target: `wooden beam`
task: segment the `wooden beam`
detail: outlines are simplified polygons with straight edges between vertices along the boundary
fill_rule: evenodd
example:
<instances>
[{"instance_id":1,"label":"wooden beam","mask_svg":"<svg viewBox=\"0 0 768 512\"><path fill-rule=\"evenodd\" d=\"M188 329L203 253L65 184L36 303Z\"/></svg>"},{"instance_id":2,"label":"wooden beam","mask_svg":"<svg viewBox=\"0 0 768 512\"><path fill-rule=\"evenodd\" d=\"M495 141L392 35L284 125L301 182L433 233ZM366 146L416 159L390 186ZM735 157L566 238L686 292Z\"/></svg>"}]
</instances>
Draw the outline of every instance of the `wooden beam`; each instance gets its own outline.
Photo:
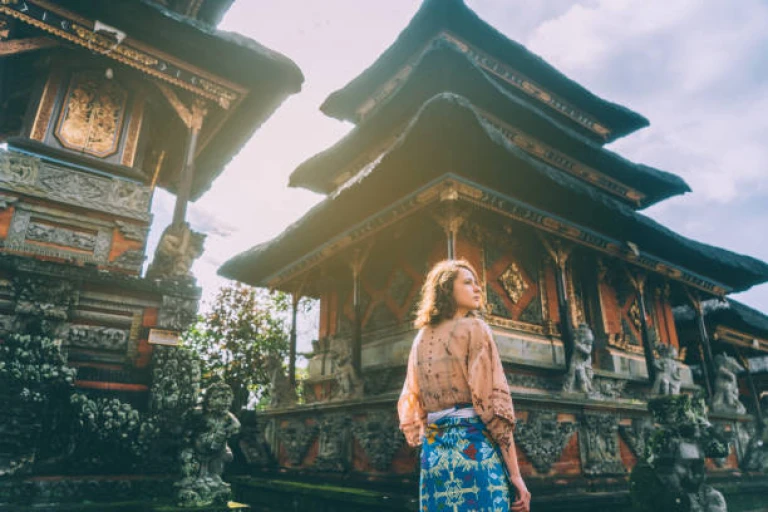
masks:
<instances>
[{"instance_id":1,"label":"wooden beam","mask_svg":"<svg viewBox=\"0 0 768 512\"><path fill-rule=\"evenodd\" d=\"M49 48L56 47L60 45L59 41L43 36L39 37L36 37L20 39L16 39L5 41L0 41L0 56L4 57Z\"/></svg>"}]
</instances>

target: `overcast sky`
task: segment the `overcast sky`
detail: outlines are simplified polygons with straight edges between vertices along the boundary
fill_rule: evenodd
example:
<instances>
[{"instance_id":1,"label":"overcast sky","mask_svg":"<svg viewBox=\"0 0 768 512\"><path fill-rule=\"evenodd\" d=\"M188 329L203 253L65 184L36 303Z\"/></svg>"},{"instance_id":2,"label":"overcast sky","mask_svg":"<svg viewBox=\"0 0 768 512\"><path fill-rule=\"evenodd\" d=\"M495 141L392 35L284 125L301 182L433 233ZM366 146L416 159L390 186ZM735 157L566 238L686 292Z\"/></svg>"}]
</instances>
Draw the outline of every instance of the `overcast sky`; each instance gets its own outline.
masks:
<instances>
[{"instance_id":1,"label":"overcast sky","mask_svg":"<svg viewBox=\"0 0 768 512\"><path fill-rule=\"evenodd\" d=\"M684 178L694 191L652 207L644 213L688 237L768 261L768 14L768 1L758 0L467 0L467 4L489 23L601 97L623 104L647 117L652 125L608 146L629 159L678 174ZM208 233L206 251L193 268L208 301L223 282L215 271L227 259L252 246L272 238L322 198L314 192L287 188L289 174L304 160L333 144L353 127L323 115L318 108L325 98L363 71L389 46L419 8L420 0L237 0L218 28L244 34L294 60L307 78L301 93L289 98L242 150L207 194L190 208L189 219L195 229ZM161 190L155 195L150 251L172 214L173 197ZM768 311L768 285L762 285L735 297L763 311Z\"/></svg>"}]
</instances>

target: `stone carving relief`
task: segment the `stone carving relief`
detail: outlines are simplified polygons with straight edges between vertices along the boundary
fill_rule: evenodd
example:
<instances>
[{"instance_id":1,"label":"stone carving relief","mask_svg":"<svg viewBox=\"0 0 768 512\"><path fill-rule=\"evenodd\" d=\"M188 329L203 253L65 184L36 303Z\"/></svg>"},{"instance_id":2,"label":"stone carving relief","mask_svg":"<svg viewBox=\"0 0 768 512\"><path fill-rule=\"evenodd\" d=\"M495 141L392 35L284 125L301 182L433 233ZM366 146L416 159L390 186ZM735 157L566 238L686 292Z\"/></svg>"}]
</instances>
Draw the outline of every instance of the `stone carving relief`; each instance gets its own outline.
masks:
<instances>
[{"instance_id":1,"label":"stone carving relief","mask_svg":"<svg viewBox=\"0 0 768 512\"><path fill-rule=\"evenodd\" d=\"M119 220L116 220L116 226L124 238L131 240L143 242L145 240L147 233L147 228L146 226L134 224Z\"/></svg>"},{"instance_id":2,"label":"stone carving relief","mask_svg":"<svg viewBox=\"0 0 768 512\"><path fill-rule=\"evenodd\" d=\"M739 399L738 379L737 374L745 370L732 356L722 353L715 356L715 364L716 370L714 390L714 394L712 400L712 409L717 412L728 412L742 414L746 412L746 409Z\"/></svg>"},{"instance_id":3,"label":"stone carving relief","mask_svg":"<svg viewBox=\"0 0 768 512\"><path fill-rule=\"evenodd\" d=\"M585 324L580 324L574 333L574 349L570 364L565 377L562 390L567 393L580 392L587 394L593 393L594 389L592 380L594 375L592 365L592 348L594 340L594 336L591 329Z\"/></svg>"},{"instance_id":4,"label":"stone carving relief","mask_svg":"<svg viewBox=\"0 0 768 512\"><path fill-rule=\"evenodd\" d=\"M244 421L239 443L240 449L248 464L259 466L269 466L275 463L274 456L267 440L267 432L269 429L269 424L273 421L263 417L257 417L249 422Z\"/></svg>"},{"instance_id":5,"label":"stone carving relief","mask_svg":"<svg viewBox=\"0 0 768 512\"><path fill-rule=\"evenodd\" d=\"M195 321L198 308L198 300L195 298L191 299L186 297L164 295L162 299L162 304L158 316L158 326L165 329L183 331Z\"/></svg>"},{"instance_id":6,"label":"stone carving relief","mask_svg":"<svg viewBox=\"0 0 768 512\"><path fill-rule=\"evenodd\" d=\"M118 267L130 270L137 270L142 266L144 261L146 258L144 252L140 250L126 250L113 260L111 264Z\"/></svg>"},{"instance_id":7,"label":"stone carving relief","mask_svg":"<svg viewBox=\"0 0 768 512\"><path fill-rule=\"evenodd\" d=\"M120 329L86 325L73 325L68 328L67 341L67 345L96 349L114 351L124 351L127 347L129 336L129 331Z\"/></svg>"},{"instance_id":8,"label":"stone carving relief","mask_svg":"<svg viewBox=\"0 0 768 512\"><path fill-rule=\"evenodd\" d=\"M607 414L583 413L579 436L582 467L583 472L588 475L598 475L621 474L626 472L620 457L618 435L618 419L615 415Z\"/></svg>"},{"instance_id":9,"label":"stone carving relief","mask_svg":"<svg viewBox=\"0 0 768 512\"><path fill-rule=\"evenodd\" d=\"M534 466L537 472L541 474L548 474L553 464L558 461L566 445L578 428L573 422L557 422L557 412L551 411L530 411L526 421L518 421L515 434L515 441L523 450Z\"/></svg>"},{"instance_id":10,"label":"stone carving relief","mask_svg":"<svg viewBox=\"0 0 768 512\"><path fill-rule=\"evenodd\" d=\"M115 177L111 178L92 175L71 169L57 167L49 163L43 163L38 159L8 151L0 151L0 179L3 183L3 188L18 191L33 196L46 198L76 206L88 208L138 219L145 221L150 221L149 209L151 196L150 187Z\"/></svg>"},{"instance_id":11,"label":"stone carving relief","mask_svg":"<svg viewBox=\"0 0 768 512\"><path fill-rule=\"evenodd\" d=\"M764 418L761 425L757 427L753 426L748 431L749 437L744 449L741 461L741 467L746 470L768 472L768 418Z\"/></svg>"},{"instance_id":12,"label":"stone carving relief","mask_svg":"<svg viewBox=\"0 0 768 512\"><path fill-rule=\"evenodd\" d=\"M631 425L620 425L619 430L620 434L637 458L644 458L646 455L646 445L649 437L653 430L653 425L650 418L633 418Z\"/></svg>"},{"instance_id":13,"label":"stone carving relief","mask_svg":"<svg viewBox=\"0 0 768 512\"><path fill-rule=\"evenodd\" d=\"M39 222L32 221L28 223L25 235L25 239L31 241L40 242L69 247L80 250L91 251L95 250L96 240L96 232L78 231Z\"/></svg>"},{"instance_id":14,"label":"stone carving relief","mask_svg":"<svg viewBox=\"0 0 768 512\"><path fill-rule=\"evenodd\" d=\"M205 235L191 230L188 223L176 225L169 225L162 234L152 262L147 270L147 279L176 280L193 283L194 279L191 270L194 261L202 255Z\"/></svg>"},{"instance_id":15,"label":"stone carving relief","mask_svg":"<svg viewBox=\"0 0 768 512\"><path fill-rule=\"evenodd\" d=\"M318 456L313 468L322 471L343 471L347 470L350 464L350 431L349 426L351 422L351 418L343 413L325 415L320 421L319 429L318 448Z\"/></svg>"},{"instance_id":16,"label":"stone carving relief","mask_svg":"<svg viewBox=\"0 0 768 512\"><path fill-rule=\"evenodd\" d=\"M389 411L375 411L368 414L365 419L352 424L352 433L365 452L374 468L378 471L384 472L388 470L394 455L404 442L404 438L399 429L399 424L393 413Z\"/></svg>"},{"instance_id":17,"label":"stone carving relief","mask_svg":"<svg viewBox=\"0 0 768 512\"><path fill-rule=\"evenodd\" d=\"M24 332L36 331L40 334L53 335L69 317L71 311L77 303L78 293L72 282L40 276L18 275L13 278L13 285L17 326L17 331Z\"/></svg>"},{"instance_id":18,"label":"stone carving relief","mask_svg":"<svg viewBox=\"0 0 768 512\"><path fill-rule=\"evenodd\" d=\"M7 183L13 183L22 185L35 183L37 178L40 166L40 160L30 156L7 151L0 151L0 181Z\"/></svg>"},{"instance_id":19,"label":"stone carving relief","mask_svg":"<svg viewBox=\"0 0 768 512\"><path fill-rule=\"evenodd\" d=\"M279 428L277 434L279 437L280 444L284 449L288 458L289 463L293 466L299 466L302 462L312 441L316 436L318 429L318 424L307 425L303 419L291 419L286 425Z\"/></svg>"}]
</instances>

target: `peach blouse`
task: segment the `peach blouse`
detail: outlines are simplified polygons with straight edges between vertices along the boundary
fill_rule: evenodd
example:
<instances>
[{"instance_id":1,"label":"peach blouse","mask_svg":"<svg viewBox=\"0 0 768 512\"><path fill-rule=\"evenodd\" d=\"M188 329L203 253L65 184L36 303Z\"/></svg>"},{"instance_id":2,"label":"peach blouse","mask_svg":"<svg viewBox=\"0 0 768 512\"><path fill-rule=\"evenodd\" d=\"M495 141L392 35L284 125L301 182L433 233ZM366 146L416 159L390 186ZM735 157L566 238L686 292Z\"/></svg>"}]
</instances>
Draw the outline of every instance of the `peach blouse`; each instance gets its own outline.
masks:
<instances>
[{"instance_id":1,"label":"peach blouse","mask_svg":"<svg viewBox=\"0 0 768 512\"><path fill-rule=\"evenodd\" d=\"M404 385L398 403L400 426L409 445L418 446L425 432L427 413L443 410L458 404L472 404L476 412L485 424L492 438L503 448L507 448L512 444L515 425L515 414L509 388L493 336L487 324L479 318L466 317L423 328L416 337L411 348Z\"/></svg>"}]
</instances>

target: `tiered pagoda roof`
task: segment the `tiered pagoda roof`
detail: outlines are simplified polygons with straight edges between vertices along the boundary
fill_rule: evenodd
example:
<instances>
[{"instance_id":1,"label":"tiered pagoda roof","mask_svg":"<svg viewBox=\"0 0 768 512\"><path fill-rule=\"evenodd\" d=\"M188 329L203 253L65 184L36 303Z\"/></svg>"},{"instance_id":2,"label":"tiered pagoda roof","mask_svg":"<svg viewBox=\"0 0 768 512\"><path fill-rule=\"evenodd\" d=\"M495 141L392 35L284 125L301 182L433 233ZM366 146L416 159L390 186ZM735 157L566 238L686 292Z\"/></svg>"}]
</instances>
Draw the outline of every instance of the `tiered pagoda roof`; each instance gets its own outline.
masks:
<instances>
[{"instance_id":1,"label":"tiered pagoda roof","mask_svg":"<svg viewBox=\"0 0 768 512\"><path fill-rule=\"evenodd\" d=\"M329 195L277 238L234 257L219 269L222 275L256 285L276 286L377 227L412 213L436 196L430 192L449 181L463 191L459 198L621 258L717 295L749 288L768 279L768 265L758 260L681 237L635 210L690 189L678 176L626 160L601 145L648 124L641 115L596 97L482 21L459 0L427 0L408 26L376 63L340 91L332 94L321 107L326 114L358 123L338 144L304 162L291 176L291 184ZM520 84L515 77L531 80Z\"/></svg>"},{"instance_id":2,"label":"tiered pagoda roof","mask_svg":"<svg viewBox=\"0 0 768 512\"><path fill-rule=\"evenodd\" d=\"M263 122L269 118L286 97L299 91L304 78L298 67L288 58L238 34L217 30L215 26L231 4L232 0L169 0L157 1L143 0L112 2L96 0L29 0L0 6L2 12L23 22L23 29L31 35L45 35L68 47L93 51L136 70L160 83L208 100L222 107L210 110L206 124L202 131L195 163L196 170L191 195L194 200L201 195ZM179 164L161 172L157 182L159 186L175 191ZM124 33L127 37L111 50L103 46L114 44L111 39L96 31L96 22ZM11 145L43 154L47 148L27 140L7 140ZM113 166L108 171L130 175L130 169Z\"/></svg>"}]
</instances>

